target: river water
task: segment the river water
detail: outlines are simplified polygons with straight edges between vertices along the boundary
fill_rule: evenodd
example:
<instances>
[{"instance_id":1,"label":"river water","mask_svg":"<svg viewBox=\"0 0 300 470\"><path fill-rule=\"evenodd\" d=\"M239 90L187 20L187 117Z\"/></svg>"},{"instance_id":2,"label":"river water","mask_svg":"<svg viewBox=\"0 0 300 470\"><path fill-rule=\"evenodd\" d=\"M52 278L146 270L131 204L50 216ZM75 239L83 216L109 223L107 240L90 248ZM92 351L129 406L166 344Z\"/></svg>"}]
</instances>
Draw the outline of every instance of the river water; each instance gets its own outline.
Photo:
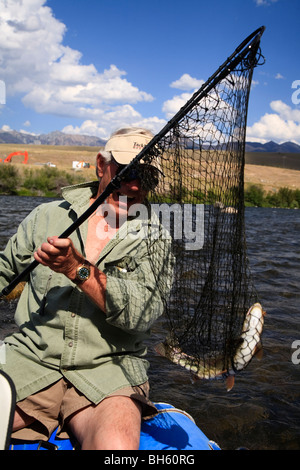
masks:
<instances>
[{"instance_id":1,"label":"river water","mask_svg":"<svg viewBox=\"0 0 300 470\"><path fill-rule=\"evenodd\" d=\"M251 450L300 450L300 292L299 288L300 260L299 236L300 230L300 210L253 208L246 208L246 231L249 261L255 285L266 313L263 337L264 356L261 361L254 359L246 369L237 375L234 388L228 393L222 381L211 381L191 383L187 372L156 355L153 350L153 345L157 343L155 328L149 347L151 398L155 401L164 401L186 411L192 415L197 424L208 437L214 440L224 449L233 449L245 447ZM9 196L0 196L0 250L4 247L7 240L14 233L21 220L36 206L47 199ZM0 301L0 340L15 328L13 322L14 303L8 304Z\"/></svg>"}]
</instances>

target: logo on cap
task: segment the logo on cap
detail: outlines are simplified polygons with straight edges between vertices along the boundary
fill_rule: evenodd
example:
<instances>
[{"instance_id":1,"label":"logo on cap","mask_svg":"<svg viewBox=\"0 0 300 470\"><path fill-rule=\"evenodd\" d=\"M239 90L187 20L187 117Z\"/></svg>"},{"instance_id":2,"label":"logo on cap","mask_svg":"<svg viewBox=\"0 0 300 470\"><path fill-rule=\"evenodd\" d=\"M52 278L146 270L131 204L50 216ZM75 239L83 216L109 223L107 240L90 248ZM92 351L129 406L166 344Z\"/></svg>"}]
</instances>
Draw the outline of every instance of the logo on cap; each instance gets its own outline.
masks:
<instances>
[{"instance_id":1,"label":"logo on cap","mask_svg":"<svg viewBox=\"0 0 300 470\"><path fill-rule=\"evenodd\" d=\"M142 149L145 145L146 144L138 143L139 142L134 142L133 145L133 149Z\"/></svg>"}]
</instances>

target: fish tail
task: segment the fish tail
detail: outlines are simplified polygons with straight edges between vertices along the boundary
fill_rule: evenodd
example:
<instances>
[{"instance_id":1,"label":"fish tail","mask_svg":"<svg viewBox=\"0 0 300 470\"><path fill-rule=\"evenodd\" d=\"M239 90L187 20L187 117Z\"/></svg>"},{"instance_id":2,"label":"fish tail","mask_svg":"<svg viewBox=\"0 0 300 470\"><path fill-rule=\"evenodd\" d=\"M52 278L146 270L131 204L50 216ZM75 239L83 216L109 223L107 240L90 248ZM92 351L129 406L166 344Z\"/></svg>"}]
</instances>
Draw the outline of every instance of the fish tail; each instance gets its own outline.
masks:
<instances>
[{"instance_id":1,"label":"fish tail","mask_svg":"<svg viewBox=\"0 0 300 470\"><path fill-rule=\"evenodd\" d=\"M259 342L256 346L254 352L254 354L253 355L257 358L255 359L262 360L263 356L263 347L261 342Z\"/></svg>"},{"instance_id":2,"label":"fish tail","mask_svg":"<svg viewBox=\"0 0 300 470\"><path fill-rule=\"evenodd\" d=\"M24 289L26 282L20 282L7 296L3 296L3 300L5 300L8 302L10 302L19 298L21 295ZM2 301L2 298L1 299Z\"/></svg>"},{"instance_id":3,"label":"fish tail","mask_svg":"<svg viewBox=\"0 0 300 470\"><path fill-rule=\"evenodd\" d=\"M228 375L225 380L227 392L229 392L234 386L235 379L234 375Z\"/></svg>"}]
</instances>

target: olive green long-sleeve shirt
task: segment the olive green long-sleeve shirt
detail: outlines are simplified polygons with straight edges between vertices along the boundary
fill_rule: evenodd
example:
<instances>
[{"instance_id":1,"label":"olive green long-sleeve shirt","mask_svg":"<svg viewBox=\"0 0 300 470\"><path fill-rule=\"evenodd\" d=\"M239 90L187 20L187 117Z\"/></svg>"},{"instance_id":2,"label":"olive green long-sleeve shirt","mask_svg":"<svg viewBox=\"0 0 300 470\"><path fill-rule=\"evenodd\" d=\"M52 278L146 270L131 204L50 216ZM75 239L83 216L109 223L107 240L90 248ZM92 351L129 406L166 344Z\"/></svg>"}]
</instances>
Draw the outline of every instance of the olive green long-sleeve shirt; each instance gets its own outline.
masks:
<instances>
[{"instance_id":1,"label":"olive green long-sleeve shirt","mask_svg":"<svg viewBox=\"0 0 300 470\"><path fill-rule=\"evenodd\" d=\"M151 263L146 239L138 235L145 226L144 220L134 219L124 223L115 236L110 240L101 253L96 266L107 275L106 302L106 315L75 284L62 274L55 273L41 264L31 272L17 306L15 320L20 330L6 338L6 363L0 365L11 377L17 389L17 402L55 382L63 376L68 380L90 400L96 404L112 392L124 386L141 384L147 380L148 362L145 358L146 348L143 343L153 323L163 312L163 303L155 279L160 273L153 271L153 266L164 265L164 273L169 272L171 278L165 282L167 291L171 287L172 260L170 239L156 239L157 250L151 250L152 256L159 256L159 263ZM63 194L64 200L43 204L32 211L20 225L17 232L9 241L4 251L0 253L0 286L1 290L32 261L34 252L50 235L59 235L88 208L90 198L98 190L95 182L64 188ZM83 254L87 232L87 221L70 236L77 250ZM155 222L147 221L147 225Z\"/></svg>"}]
</instances>

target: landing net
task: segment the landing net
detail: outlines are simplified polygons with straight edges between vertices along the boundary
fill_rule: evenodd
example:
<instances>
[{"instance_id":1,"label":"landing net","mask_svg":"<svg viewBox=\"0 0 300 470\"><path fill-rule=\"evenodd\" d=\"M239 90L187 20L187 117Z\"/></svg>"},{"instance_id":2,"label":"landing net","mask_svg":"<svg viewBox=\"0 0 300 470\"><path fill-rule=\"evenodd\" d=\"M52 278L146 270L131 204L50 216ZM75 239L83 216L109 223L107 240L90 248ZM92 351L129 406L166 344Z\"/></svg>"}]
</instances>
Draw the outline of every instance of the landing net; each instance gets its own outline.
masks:
<instances>
[{"instance_id":1,"label":"landing net","mask_svg":"<svg viewBox=\"0 0 300 470\"><path fill-rule=\"evenodd\" d=\"M208 375L215 376L215 369L221 363L221 370L232 370L234 356L241 341L241 335L247 311L257 299L249 271L246 249L244 215L244 169L245 137L248 101L253 69L263 61L259 46L264 28L260 28L247 38L207 82L200 88L154 140L148 159L156 158L164 175L150 197L152 208L159 216L162 223L171 233L175 260L171 293L166 297L169 264L164 263L163 243L160 256L151 255L152 242L149 235L149 249L153 267L158 287L165 302L166 334L169 344L188 355L200 364L207 363Z\"/></svg>"}]
</instances>

